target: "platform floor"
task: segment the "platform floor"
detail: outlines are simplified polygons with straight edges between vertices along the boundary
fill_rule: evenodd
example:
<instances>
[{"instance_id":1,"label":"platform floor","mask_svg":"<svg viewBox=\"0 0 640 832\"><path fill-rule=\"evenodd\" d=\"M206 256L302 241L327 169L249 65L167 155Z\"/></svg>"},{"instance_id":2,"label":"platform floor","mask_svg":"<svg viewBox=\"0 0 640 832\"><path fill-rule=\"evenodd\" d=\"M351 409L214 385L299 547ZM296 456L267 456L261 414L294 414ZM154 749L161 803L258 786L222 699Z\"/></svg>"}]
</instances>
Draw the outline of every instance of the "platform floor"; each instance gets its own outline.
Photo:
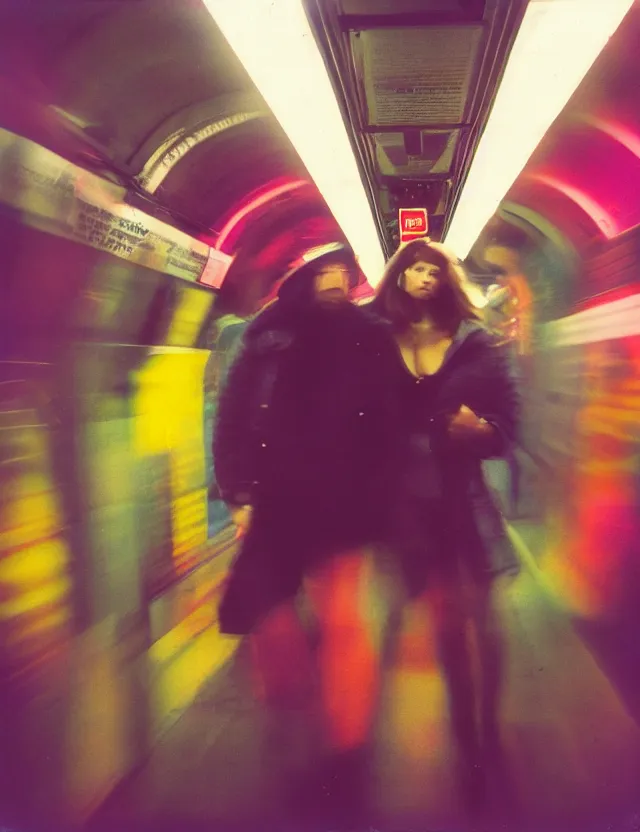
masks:
<instances>
[{"instance_id":1,"label":"platform floor","mask_svg":"<svg viewBox=\"0 0 640 832\"><path fill-rule=\"evenodd\" d=\"M456 832L473 828L522 832L637 832L640 828L640 729L623 703L623 697L606 675L600 653L588 649L573 625L545 596L532 574L526 570L505 592L503 599L509 644L509 680L503 718L507 766L492 779L490 815L480 823L471 823L461 809L453 776L453 761L442 681L428 657L428 632L425 636L425 661L400 662L388 676L377 741L375 770L377 802L374 829L384 832ZM90 832L118 830L166 832L173 831L302 829L287 824L280 798L290 764L303 740L303 714L269 713L252 699L245 654L242 650L228 668L208 686L198 701L168 734L141 771L120 789L90 824Z\"/></svg>"}]
</instances>

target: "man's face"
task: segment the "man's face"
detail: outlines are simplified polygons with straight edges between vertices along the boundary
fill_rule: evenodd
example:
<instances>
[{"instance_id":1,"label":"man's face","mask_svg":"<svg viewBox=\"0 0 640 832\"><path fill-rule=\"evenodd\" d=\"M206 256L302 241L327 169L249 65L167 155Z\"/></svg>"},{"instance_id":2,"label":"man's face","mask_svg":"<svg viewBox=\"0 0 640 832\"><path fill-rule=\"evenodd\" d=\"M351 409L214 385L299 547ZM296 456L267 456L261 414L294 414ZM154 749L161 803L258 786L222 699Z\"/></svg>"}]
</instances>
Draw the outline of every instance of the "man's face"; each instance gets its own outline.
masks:
<instances>
[{"instance_id":1,"label":"man's face","mask_svg":"<svg viewBox=\"0 0 640 832\"><path fill-rule=\"evenodd\" d=\"M350 276L346 267L340 264L330 264L322 268L315 278L314 289L316 300L323 304L329 304L344 303L348 301L350 282Z\"/></svg>"}]
</instances>

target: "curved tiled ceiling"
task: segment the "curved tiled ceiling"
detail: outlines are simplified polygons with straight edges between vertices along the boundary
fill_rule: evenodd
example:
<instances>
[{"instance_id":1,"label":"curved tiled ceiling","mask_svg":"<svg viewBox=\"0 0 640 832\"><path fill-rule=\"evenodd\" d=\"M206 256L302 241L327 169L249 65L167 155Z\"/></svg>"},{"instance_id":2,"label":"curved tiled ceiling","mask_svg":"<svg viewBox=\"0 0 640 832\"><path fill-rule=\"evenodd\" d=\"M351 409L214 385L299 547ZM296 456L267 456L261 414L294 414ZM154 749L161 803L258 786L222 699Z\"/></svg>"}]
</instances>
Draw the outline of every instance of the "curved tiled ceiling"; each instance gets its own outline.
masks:
<instances>
[{"instance_id":1,"label":"curved tiled ceiling","mask_svg":"<svg viewBox=\"0 0 640 832\"><path fill-rule=\"evenodd\" d=\"M640 112L637 106L640 78L637 45L640 34L640 7L636 4L628 15L506 196L498 215L508 222L508 206L519 206L531 215L546 218L579 254L591 253L640 223L640 201L637 196L640 185ZM481 261L483 248L501 233L495 222L489 225L471 253Z\"/></svg>"},{"instance_id":2,"label":"curved tiled ceiling","mask_svg":"<svg viewBox=\"0 0 640 832\"><path fill-rule=\"evenodd\" d=\"M102 0L53 0L36 8L26 0L5 5L0 22L0 85L22 93L15 100L9 126L65 153L80 155L143 192L145 167L161 147L171 156L182 141L187 149L152 188L155 200L179 220L187 219L213 242L231 216L245 209L257 192L308 177L290 143L268 113L251 82L222 37L201 0ZM305 0L329 63L366 175L377 191L388 248L393 248L393 218L398 197L424 199L442 207L439 224L444 226L453 212L516 20L514 5L495 0L334 0L329 4ZM636 46L640 33L639 8L635 7L507 196L498 215L498 225L514 215L506 207L515 205L555 227L569 245L581 252L638 222L637 186L640 179L640 121ZM372 112L354 59L354 44L367 30L388 33L399 26L416 26L425 37L440 26L466 26L482 21L500 60L485 63L464 103L465 115L457 125L401 125L396 114L383 125L361 115ZM315 188L278 196L268 210L251 212L235 242L250 251L255 266L265 243L274 236L293 241L340 234ZM429 171L406 177L401 163L403 158L426 161ZM473 253L479 261L487 235L497 233L493 222ZM225 119L244 113L252 117L224 126ZM30 108L29 101L39 102L39 115ZM294 232L299 224L308 230L303 234ZM400 146L393 136L400 130Z\"/></svg>"},{"instance_id":3,"label":"curved tiled ceiling","mask_svg":"<svg viewBox=\"0 0 640 832\"><path fill-rule=\"evenodd\" d=\"M166 209L178 224L213 243L229 218L249 204L257 190L271 191L276 183L309 178L304 166L200 0L145 0L87 3L83 0L51 0L35 15L30 3L15 3L0 11L0 80L13 95L12 114L3 106L4 127L21 132L66 156L91 158L92 165L120 178L143 201L150 192L156 210ZM324 241L343 236L313 185L270 204L272 215L267 221L261 212L250 212L234 242L252 252L253 267L242 271L247 279L260 268L258 240L265 246L265 234L288 236L300 223L295 239L302 241L311 216ZM30 116L17 112L26 106ZM290 256L285 245L281 256Z\"/></svg>"}]
</instances>

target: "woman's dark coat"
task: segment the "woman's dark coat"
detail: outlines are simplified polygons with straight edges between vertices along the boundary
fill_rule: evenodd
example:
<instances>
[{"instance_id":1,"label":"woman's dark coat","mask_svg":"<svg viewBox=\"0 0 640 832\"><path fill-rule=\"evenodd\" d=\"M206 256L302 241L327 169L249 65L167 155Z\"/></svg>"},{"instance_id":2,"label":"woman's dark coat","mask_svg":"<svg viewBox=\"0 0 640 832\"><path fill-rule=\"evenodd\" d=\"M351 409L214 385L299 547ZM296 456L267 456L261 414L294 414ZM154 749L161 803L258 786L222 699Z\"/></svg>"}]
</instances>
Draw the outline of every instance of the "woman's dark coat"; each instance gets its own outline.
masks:
<instances>
[{"instance_id":1,"label":"woman's dark coat","mask_svg":"<svg viewBox=\"0 0 640 832\"><path fill-rule=\"evenodd\" d=\"M305 275L287 281L278 300L255 320L245 334L243 349L232 367L219 403L214 445L216 479L223 498L232 505L252 504L252 523L233 568L220 609L220 621L222 632L245 634L276 604L295 595L305 574L334 554L378 542L385 536L392 462L397 456L395 449L398 422L388 384L389 341L385 326L354 305L328 310L312 302L310 281Z\"/></svg>"},{"instance_id":2,"label":"woman's dark coat","mask_svg":"<svg viewBox=\"0 0 640 832\"><path fill-rule=\"evenodd\" d=\"M509 351L477 321L469 320L461 324L440 368L435 374L418 379L408 371L395 344L394 368L388 381L401 414L401 433L405 440L401 463L401 474L395 491L394 512L394 546L404 565L409 590L413 595L421 592L432 580L456 580L463 577L481 582L503 572L517 573L519 561L508 536L502 516L484 479L482 464L484 460L505 455L517 440L519 417L519 397ZM451 418L463 404L491 424L495 430L489 436L461 441L449 438L448 427Z\"/></svg>"}]
</instances>

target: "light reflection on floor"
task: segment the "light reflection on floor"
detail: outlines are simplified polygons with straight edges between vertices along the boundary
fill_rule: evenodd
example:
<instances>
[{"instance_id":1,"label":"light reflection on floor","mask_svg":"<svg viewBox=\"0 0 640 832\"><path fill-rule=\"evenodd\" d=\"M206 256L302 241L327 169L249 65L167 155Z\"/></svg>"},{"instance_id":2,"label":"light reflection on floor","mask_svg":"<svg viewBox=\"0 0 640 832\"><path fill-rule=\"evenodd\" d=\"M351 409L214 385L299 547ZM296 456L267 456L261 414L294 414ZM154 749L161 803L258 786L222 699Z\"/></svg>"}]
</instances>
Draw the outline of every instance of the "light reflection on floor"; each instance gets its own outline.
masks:
<instances>
[{"instance_id":1,"label":"light reflection on floor","mask_svg":"<svg viewBox=\"0 0 640 832\"><path fill-rule=\"evenodd\" d=\"M634 812L640 809L640 729L626 712L612 687L563 614L540 589L531 573L526 571L504 591L503 601L509 644L509 681L503 717L507 767L493 776L491 815L483 829L535 832L567 832L572 829L632 832ZM253 703L241 672L223 685L211 688L172 731L146 768L101 815L99 828L156 829L218 829L223 822L245 823L247 828L266 830L268 819L278 816L277 785L282 773L300 757L291 740L300 734L301 715L278 718L264 713ZM382 830L440 830L454 832L471 828L458 802L452 771L453 756L449 740L444 689L435 667L427 632L422 655L415 639L404 642L403 660L387 680L377 750L378 827ZM274 746L280 752L277 764L272 755Z\"/></svg>"}]
</instances>

